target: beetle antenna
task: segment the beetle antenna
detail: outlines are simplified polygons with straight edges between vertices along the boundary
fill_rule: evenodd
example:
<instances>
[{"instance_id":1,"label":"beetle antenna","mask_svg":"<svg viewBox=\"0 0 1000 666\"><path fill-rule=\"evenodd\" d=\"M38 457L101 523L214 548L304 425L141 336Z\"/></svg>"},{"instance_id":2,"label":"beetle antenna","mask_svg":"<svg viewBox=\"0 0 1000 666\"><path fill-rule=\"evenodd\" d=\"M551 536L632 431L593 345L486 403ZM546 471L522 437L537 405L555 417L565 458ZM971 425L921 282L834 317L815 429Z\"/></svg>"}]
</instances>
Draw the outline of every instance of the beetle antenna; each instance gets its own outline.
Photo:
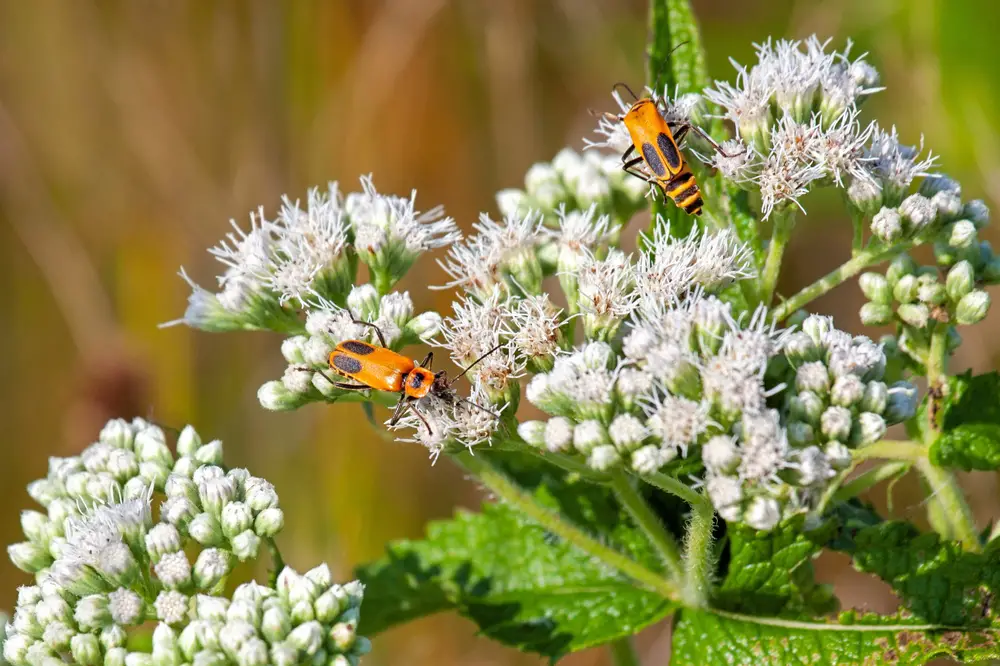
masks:
<instances>
[{"instance_id":1,"label":"beetle antenna","mask_svg":"<svg viewBox=\"0 0 1000 666\"><path fill-rule=\"evenodd\" d=\"M636 95L632 90L626 83L622 82L617 82L613 85L612 90L614 91L620 86L627 90L633 98L633 100L638 101L638 97Z\"/></svg>"},{"instance_id":2,"label":"beetle antenna","mask_svg":"<svg viewBox=\"0 0 1000 666\"><path fill-rule=\"evenodd\" d=\"M465 375L467 372L489 355L501 348L503 345L502 343L497 345L482 355L464 369L454 378L449 382L449 386L452 385Z\"/></svg>"}]
</instances>

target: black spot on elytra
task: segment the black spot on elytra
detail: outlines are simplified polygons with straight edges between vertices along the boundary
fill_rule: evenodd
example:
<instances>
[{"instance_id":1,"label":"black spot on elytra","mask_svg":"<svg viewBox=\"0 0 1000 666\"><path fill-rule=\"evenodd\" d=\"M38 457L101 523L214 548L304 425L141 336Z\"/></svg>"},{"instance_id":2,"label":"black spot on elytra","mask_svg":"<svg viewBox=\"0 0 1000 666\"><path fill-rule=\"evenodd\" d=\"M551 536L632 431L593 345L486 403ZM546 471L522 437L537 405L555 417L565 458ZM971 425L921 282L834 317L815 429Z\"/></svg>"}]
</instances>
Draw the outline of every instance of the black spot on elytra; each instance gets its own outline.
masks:
<instances>
[{"instance_id":1,"label":"black spot on elytra","mask_svg":"<svg viewBox=\"0 0 1000 666\"><path fill-rule=\"evenodd\" d=\"M350 352L360 355L366 355L370 354L374 351L374 347L364 342L353 340L349 340L342 343L340 346Z\"/></svg>"},{"instance_id":2,"label":"black spot on elytra","mask_svg":"<svg viewBox=\"0 0 1000 666\"><path fill-rule=\"evenodd\" d=\"M681 164L681 159L674 143L669 136L664 133L659 133L657 139L657 143L670 169L673 171L677 170Z\"/></svg>"},{"instance_id":3,"label":"black spot on elytra","mask_svg":"<svg viewBox=\"0 0 1000 666\"><path fill-rule=\"evenodd\" d=\"M343 354L335 354L332 359L332 363L335 368L343 373L352 374L359 373L362 369L362 363L358 360Z\"/></svg>"},{"instance_id":4,"label":"black spot on elytra","mask_svg":"<svg viewBox=\"0 0 1000 666\"><path fill-rule=\"evenodd\" d=\"M411 373L409 382L411 387L415 389L420 388L424 383L424 376L420 373Z\"/></svg>"},{"instance_id":5,"label":"black spot on elytra","mask_svg":"<svg viewBox=\"0 0 1000 666\"><path fill-rule=\"evenodd\" d=\"M641 151L648 166L657 176L663 176L666 174L666 170L659 157L656 151L650 143L644 142L641 147Z\"/></svg>"}]
</instances>

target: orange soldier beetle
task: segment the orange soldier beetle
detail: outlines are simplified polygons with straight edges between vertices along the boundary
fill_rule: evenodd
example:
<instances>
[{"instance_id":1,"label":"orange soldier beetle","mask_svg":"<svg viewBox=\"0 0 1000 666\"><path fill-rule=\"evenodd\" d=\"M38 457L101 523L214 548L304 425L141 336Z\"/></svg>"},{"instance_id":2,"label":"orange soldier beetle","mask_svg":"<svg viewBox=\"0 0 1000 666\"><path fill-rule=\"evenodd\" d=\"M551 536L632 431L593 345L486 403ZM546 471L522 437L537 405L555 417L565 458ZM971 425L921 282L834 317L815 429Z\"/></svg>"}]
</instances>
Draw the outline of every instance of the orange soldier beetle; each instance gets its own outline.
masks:
<instances>
[{"instance_id":1,"label":"orange soldier beetle","mask_svg":"<svg viewBox=\"0 0 1000 666\"><path fill-rule=\"evenodd\" d=\"M335 372L359 383L338 382L326 377L335 387L347 390L375 390L399 393L400 397L388 425L395 425L409 409L418 416L431 435L432 430L425 417L416 409L414 402L430 394L451 402L458 400L469 404L497 418L493 412L456 394L452 386L479 362L502 346L498 345L483 354L463 370L454 378L449 380L446 370L432 372L433 352L428 352L427 356L419 363L412 359L389 349L382 332L378 326L355 318L352 323L370 327L374 330L382 347L377 347L362 340L347 340L339 343L329 357L329 366Z\"/></svg>"},{"instance_id":2,"label":"orange soldier beetle","mask_svg":"<svg viewBox=\"0 0 1000 666\"><path fill-rule=\"evenodd\" d=\"M612 88L624 87L631 95L635 101L623 116L606 112L602 114L608 119L625 123L633 143L622 156L623 170L627 173L660 186L676 205L690 215L701 216L703 203L699 187L679 148L679 144L691 129L709 142L716 151L726 157L731 157L706 133L698 127L686 122L672 122L665 119L654 101L650 97L638 98L628 85L618 82ZM643 161L653 176L647 176L634 168ZM640 156L629 159L638 150Z\"/></svg>"}]
</instances>

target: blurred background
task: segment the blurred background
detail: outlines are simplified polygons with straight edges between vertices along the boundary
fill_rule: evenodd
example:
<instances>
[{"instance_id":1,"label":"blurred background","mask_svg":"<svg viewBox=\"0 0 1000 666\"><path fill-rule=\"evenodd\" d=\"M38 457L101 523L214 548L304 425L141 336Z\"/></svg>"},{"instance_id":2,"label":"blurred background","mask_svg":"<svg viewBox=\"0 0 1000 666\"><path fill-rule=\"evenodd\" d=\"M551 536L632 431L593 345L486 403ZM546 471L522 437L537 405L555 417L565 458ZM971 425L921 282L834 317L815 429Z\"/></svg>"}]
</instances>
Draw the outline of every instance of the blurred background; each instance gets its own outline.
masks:
<instances>
[{"instance_id":1,"label":"blurred background","mask_svg":"<svg viewBox=\"0 0 1000 666\"><path fill-rule=\"evenodd\" d=\"M379 190L404 194L417 187L420 209L442 203L466 230L483 210L495 212L494 192L521 184L525 169L568 145L579 148L593 124L586 109L607 107L612 82L643 80L645 0L371 0L308 2L166 0L102 2L0 0L0 385L0 544L19 540L18 511L31 505L24 484L45 474L48 455L72 455L93 440L106 418L139 415L176 427L192 422L205 437L224 439L227 459L274 481L289 519L280 541L286 560L301 569L325 559L345 579L356 564L379 556L386 540L420 536L424 522L480 501L477 489L445 462L432 467L419 447L387 443L371 430L355 404L279 415L261 410L254 395L258 386L283 370L277 339L266 334L214 335L156 325L182 315L189 289L175 272L183 264L194 279L209 286L219 268L204 251L260 204L273 214L282 193L298 198L312 185L338 179L348 191L370 171ZM966 198L983 197L996 211L1000 198L1000 75L993 56L1000 6L991 0L865 0L748 2L696 0L714 79L735 77L727 58L750 62L753 42L782 37L831 36L837 49L850 37L878 68L889 90L871 97L864 115L898 127L905 142L925 141L941 158L940 169L963 182ZM381 635L365 664L538 664L541 660L477 639L471 622L442 615ZM779 289L787 295L840 263L849 251L850 227L836 198L805 200L809 212L794 243ZM824 556L818 564L821 578L836 585L845 605L885 611L895 606L885 586L850 573L843 558ZM996 307L989 320L969 330L953 368L993 369L1000 353ZM404 284L419 308L446 310L449 296L424 287L446 281L431 257L425 257ZM858 331L859 291L848 285L820 302L819 310L837 316L841 327ZM997 511L997 478L981 474L964 480L982 525ZM656 626L639 637L648 663L662 663L669 651L668 629ZM11 608L24 576L0 556L0 608ZM922 509L907 504L917 487L909 477L895 487L894 513L918 517ZM590 650L565 660L576 666L606 663L603 650Z\"/></svg>"}]
</instances>

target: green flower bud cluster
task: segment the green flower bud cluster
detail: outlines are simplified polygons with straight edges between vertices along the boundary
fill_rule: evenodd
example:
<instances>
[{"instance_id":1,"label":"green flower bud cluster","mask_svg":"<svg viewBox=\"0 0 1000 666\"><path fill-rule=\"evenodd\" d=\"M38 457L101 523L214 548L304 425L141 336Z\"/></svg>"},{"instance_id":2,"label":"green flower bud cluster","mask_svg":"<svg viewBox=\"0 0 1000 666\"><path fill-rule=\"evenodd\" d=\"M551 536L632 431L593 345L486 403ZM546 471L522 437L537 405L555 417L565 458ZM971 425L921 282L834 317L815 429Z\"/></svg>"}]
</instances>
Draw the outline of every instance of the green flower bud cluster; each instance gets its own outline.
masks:
<instances>
[{"instance_id":1,"label":"green flower bud cluster","mask_svg":"<svg viewBox=\"0 0 1000 666\"><path fill-rule=\"evenodd\" d=\"M241 587L261 603L251 609L238 591L231 601L217 596L236 562L256 559L263 541L271 540L282 528L285 519L272 484L241 469L223 471L221 441L205 443L189 425L179 434L174 455L161 428L139 419L130 422L110 420L96 441L78 456L51 459L48 476L29 485L28 492L46 511L24 511L21 521L26 540L7 549L14 565L35 576L35 584L22 588L3 648L4 659L17 666L64 663L91 664L274 663L354 663L367 644L353 636L362 589L332 586L326 569L313 570L311 586L299 582L295 572L285 572L286 588ZM261 641L244 650L253 636L240 624L227 641L221 624L215 636L199 623L237 621L248 623L266 616L269 603L291 616L288 632L261 633ZM127 645L131 628L159 619L153 654L129 652ZM295 594L313 603L312 618L293 614L287 589L306 589ZM305 631L311 640L296 640L298 625L315 620L319 625ZM153 523L152 499L166 496L157 508L158 522ZM322 638L312 639L318 629Z\"/></svg>"},{"instance_id":2,"label":"green flower bud cluster","mask_svg":"<svg viewBox=\"0 0 1000 666\"><path fill-rule=\"evenodd\" d=\"M645 196L649 188L648 183L624 173L620 157L588 151L581 155L568 147L557 154L551 162L536 163L526 172L524 189L505 189L497 194L498 207L503 215L526 215L530 210L542 213L546 226L557 227L560 211L587 210L593 206L599 215L610 215L616 229L627 222L635 213L646 206Z\"/></svg>"},{"instance_id":3,"label":"green flower bud cluster","mask_svg":"<svg viewBox=\"0 0 1000 666\"><path fill-rule=\"evenodd\" d=\"M831 318L813 315L803 322L801 331L792 334L785 340L784 353L795 375L789 383L791 390L786 392L787 428L790 443L797 447L820 447L834 470L843 470L851 463L851 449L874 443L883 437L888 426L908 419L916 412L917 388L908 382L900 381L888 386L885 382L886 357L881 347L865 337L853 337L834 328Z\"/></svg>"},{"instance_id":4,"label":"green flower bud cluster","mask_svg":"<svg viewBox=\"0 0 1000 666\"><path fill-rule=\"evenodd\" d=\"M325 401L334 402L349 392L334 386L333 381L351 381L332 372L329 366L329 356L338 343L351 339L366 340L377 346L383 345L373 327L355 323L355 319L376 325L389 348L396 349L433 338L440 332L442 319L438 313L430 311L415 315L413 304L408 292L380 295L372 284L364 284L351 288L346 300L347 310L328 304L307 308L305 334L289 337L282 342L281 351L288 365L281 379L266 382L258 391L258 399L265 408L277 411L293 410L311 402Z\"/></svg>"}]
</instances>

